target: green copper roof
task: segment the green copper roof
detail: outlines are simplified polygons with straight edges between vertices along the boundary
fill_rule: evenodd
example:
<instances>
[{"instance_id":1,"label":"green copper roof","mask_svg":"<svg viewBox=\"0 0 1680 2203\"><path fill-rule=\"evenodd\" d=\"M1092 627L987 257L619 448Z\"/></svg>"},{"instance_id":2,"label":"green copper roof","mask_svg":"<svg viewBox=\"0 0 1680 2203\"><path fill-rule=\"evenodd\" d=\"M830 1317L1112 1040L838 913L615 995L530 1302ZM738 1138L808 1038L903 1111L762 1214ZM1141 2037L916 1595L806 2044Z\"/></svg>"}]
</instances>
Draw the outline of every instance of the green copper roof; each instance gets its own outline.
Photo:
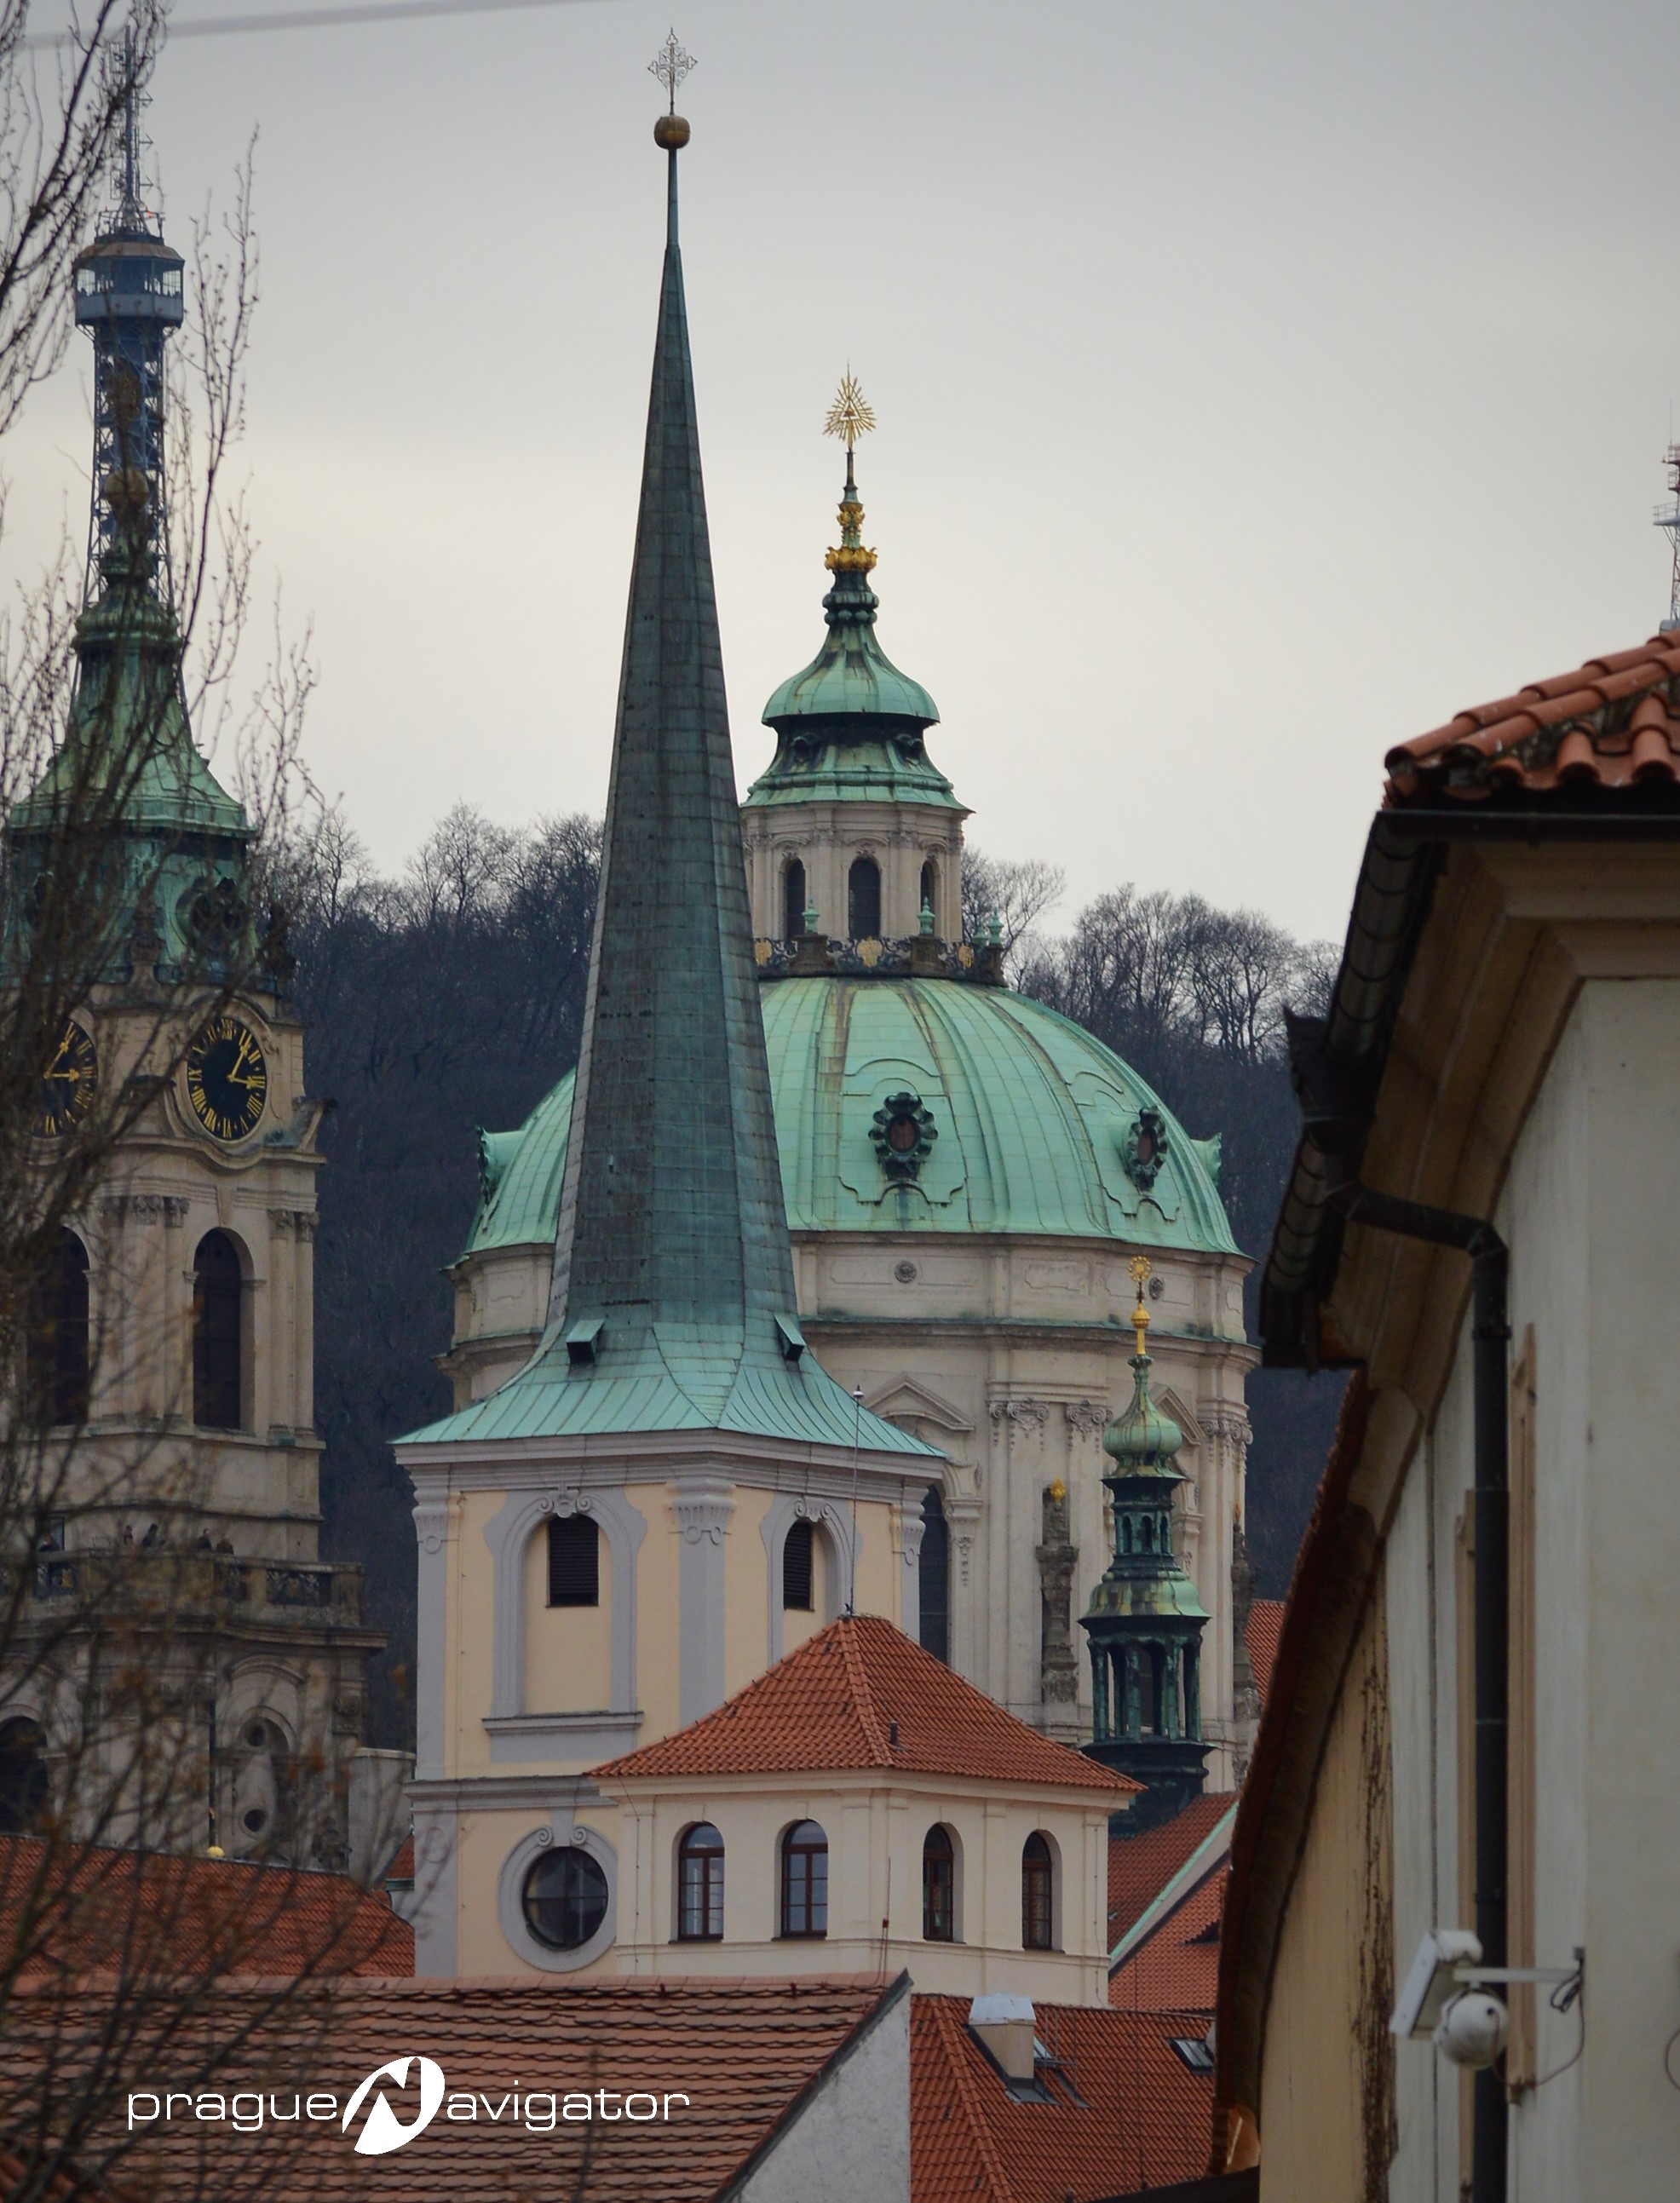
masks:
<instances>
[{"instance_id":1,"label":"green copper roof","mask_svg":"<svg viewBox=\"0 0 1680 2203\"><path fill-rule=\"evenodd\" d=\"M787 1221L794 1231L861 1231L1070 1235L1218 1253L1236 1251L1214 1180L1219 1142L1189 1139L1138 1074L1081 1028L1027 997L942 979L868 980L814 977L764 984L763 1013ZM546 1241L553 1232L572 1094L568 1077L533 1111L476 1215L466 1252ZM893 1094L914 1092L930 1113L938 1136L914 1180L902 1188L888 1179L873 1134L876 1110ZM1152 1184L1143 1189L1127 1169L1127 1142L1145 1108L1158 1113L1162 1155Z\"/></svg>"},{"instance_id":2,"label":"green copper roof","mask_svg":"<svg viewBox=\"0 0 1680 2203\"><path fill-rule=\"evenodd\" d=\"M1135 1379L1133 1395L1125 1412L1105 1429L1103 1446L1116 1464L1114 1474L1126 1478L1147 1477L1175 1482L1186 1480L1174 1466L1174 1458L1183 1444L1183 1431L1174 1418L1156 1407L1149 1393L1148 1375L1152 1361L1142 1350L1131 1360Z\"/></svg>"},{"instance_id":3,"label":"green copper roof","mask_svg":"<svg viewBox=\"0 0 1680 2203\"><path fill-rule=\"evenodd\" d=\"M180 681L180 639L174 617L143 580L128 576L119 552L106 559L107 587L76 621L77 686L68 729L47 773L10 815L14 830L47 828L74 787L104 787L117 774L120 816L137 833L181 830L249 840L251 830L243 808L220 788L191 738Z\"/></svg>"},{"instance_id":4,"label":"green copper roof","mask_svg":"<svg viewBox=\"0 0 1680 2203\"><path fill-rule=\"evenodd\" d=\"M670 154L670 214L590 974L559 1208L550 1322L532 1361L495 1394L413 1435L424 1443L677 1430L729 1431L904 1456L938 1453L866 1412L816 1364L800 1340L741 847L701 473L677 223L676 152ZM526 1207L553 1194L553 1165L529 1170L497 1143L485 1150L486 1178L522 1181Z\"/></svg>"},{"instance_id":5,"label":"green copper roof","mask_svg":"<svg viewBox=\"0 0 1680 2203\"><path fill-rule=\"evenodd\" d=\"M874 631L878 599L867 582L876 556L861 544L861 518L849 452L846 484L840 511L842 543L826 555L835 582L822 602L829 632L814 661L774 692L761 717L779 734L776 757L745 798L749 807L817 800L886 800L961 810L949 783L927 758L922 732L939 718L929 693L890 664Z\"/></svg>"}]
</instances>

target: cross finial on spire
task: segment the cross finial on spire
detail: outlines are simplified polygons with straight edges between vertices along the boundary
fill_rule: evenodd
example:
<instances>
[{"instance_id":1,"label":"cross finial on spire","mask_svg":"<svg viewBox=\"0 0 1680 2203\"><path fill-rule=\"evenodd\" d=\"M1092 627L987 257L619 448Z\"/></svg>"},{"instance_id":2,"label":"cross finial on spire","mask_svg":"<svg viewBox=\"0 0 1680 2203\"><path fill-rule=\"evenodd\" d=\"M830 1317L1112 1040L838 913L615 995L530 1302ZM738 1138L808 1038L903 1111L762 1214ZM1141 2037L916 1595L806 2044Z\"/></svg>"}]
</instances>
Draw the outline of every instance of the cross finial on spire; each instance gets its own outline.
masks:
<instances>
[{"instance_id":1,"label":"cross finial on spire","mask_svg":"<svg viewBox=\"0 0 1680 2203\"><path fill-rule=\"evenodd\" d=\"M825 434L843 439L849 459L857 440L876 427L874 410L864 399L861 386L848 365L825 423Z\"/></svg>"},{"instance_id":2,"label":"cross finial on spire","mask_svg":"<svg viewBox=\"0 0 1680 2203\"><path fill-rule=\"evenodd\" d=\"M666 42L648 66L649 72L667 89L670 113L675 115L675 92L697 62L681 45L673 27L669 31Z\"/></svg>"}]
</instances>

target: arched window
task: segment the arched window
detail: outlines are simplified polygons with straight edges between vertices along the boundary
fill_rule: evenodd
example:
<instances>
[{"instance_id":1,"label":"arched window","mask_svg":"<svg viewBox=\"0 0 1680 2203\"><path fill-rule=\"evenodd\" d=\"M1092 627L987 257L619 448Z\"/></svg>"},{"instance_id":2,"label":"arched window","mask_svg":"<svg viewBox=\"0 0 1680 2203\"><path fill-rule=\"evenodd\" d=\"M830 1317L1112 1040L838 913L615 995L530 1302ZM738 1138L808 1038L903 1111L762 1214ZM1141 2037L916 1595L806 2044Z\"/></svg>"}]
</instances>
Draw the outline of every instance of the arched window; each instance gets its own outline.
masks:
<instances>
[{"instance_id":1,"label":"arched window","mask_svg":"<svg viewBox=\"0 0 1680 2203\"><path fill-rule=\"evenodd\" d=\"M607 1908L608 1891L604 1869L588 1852L574 1846L556 1846L541 1852L526 1873L522 1895L524 1919L536 1940L549 1948L563 1951L577 1949L589 1940L601 1925Z\"/></svg>"},{"instance_id":2,"label":"arched window","mask_svg":"<svg viewBox=\"0 0 1680 2203\"><path fill-rule=\"evenodd\" d=\"M49 1802L49 1779L43 1733L37 1722L27 1718L15 1718L0 1725L0 1834L26 1832L38 1824Z\"/></svg>"},{"instance_id":3,"label":"arched window","mask_svg":"<svg viewBox=\"0 0 1680 2203\"><path fill-rule=\"evenodd\" d=\"M796 940L804 934L807 902L807 886L805 868L801 859L789 859L783 875L783 935L785 939Z\"/></svg>"},{"instance_id":4,"label":"arched window","mask_svg":"<svg viewBox=\"0 0 1680 2203\"><path fill-rule=\"evenodd\" d=\"M1053 1856L1043 1834L1034 1831L1026 1840L1022 1853L1022 1947L1032 1950L1048 1950L1053 1948Z\"/></svg>"},{"instance_id":5,"label":"arched window","mask_svg":"<svg viewBox=\"0 0 1680 2203\"><path fill-rule=\"evenodd\" d=\"M923 1940L950 1942L955 1940L955 1858L952 1840L947 1828L937 1824L929 1829L924 1840L922 1863Z\"/></svg>"},{"instance_id":6,"label":"arched window","mask_svg":"<svg viewBox=\"0 0 1680 2203\"><path fill-rule=\"evenodd\" d=\"M854 942L879 936L881 929L881 884L879 867L873 859L861 856L854 860L849 867L848 888L849 936Z\"/></svg>"},{"instance_id":7,"label":"arched window","mask_svg":"<svg viewBox=\"0 0 1680 2203\"><path fill-rule=\"evenodd\" d=\"M919 1557L920 1633L920 1644L942 1661L949 1663L949 1529L939 1488L930 1485L925 1491L922 1505L923 1537Z\"/></svg>"},{"instance_id":8,"label":"arched window","mask_svg":"<svg viewBox=\"0 0 1680 2203\"><path fill-rule=\"evenodd\" d=\"M931 859L924 862L920 871L919 889L919 909L927 909L935 913L937 919L938 901L938 874L936 864Z\"/></svg>"},{"instance_id":9,"label":"arched window","mask_svg":"<svg viewBox=\"0 0 1680 2203\"><path fill-rule=\"evenodd\" d=\"M781 1934L787 1938L819 1939L826 1934L828 1849L825 1831L815 1822L803 1821L788 1831L783 1840L781 1867Z\"/></svg>"},{"instance_id":10,"label":"arched window","mask_svg":"<svg viewBox=\"0 0 1680 2203\"><path fill-rule=\"evenodd\" d=\"M723 1934L725 1846L719 1830L707 1822L688 1829L678 1846L678 1940L720 1940Z\"/></svg>"},{"instance_id":11,"label":"arched window","mask_svg":"<svg viewBox=\"0 0 1680 2203\"><path fill-rule=\"evenodd\" d=\"M599 1527L593 1518L578 1513L565 1517L551 1516L548 1522L548 1604L552 1607L595 1607L599 1605Z\"/></svg>"},{"instance_id":12,"label":"arched window","mask_svg":"<svg viewBox=\"0 0 1680 2203\"><path fill-rule=\"evenodd\" d=\"M201 1427L235 1430L243 1425L243 1275L237 1250L227 1234L215 1230L200 1241L195 1257L193 1314L193 1421Z\"/></svg>"},{"instance_id":13,"label":"arched window","mask_svg":"<svg viewBox=\"0 0 1680 2203\"><path fill-rule=\"evenodd\" d=\"M812 1611L813 1604L814 1525L808 1518L796 1519L787 1533L783 1549L783 1606L785 1610Z\"/></svg>"},{"instance_id":14,"label":"arched window","mask_svg":"<svg viewBox=\"0 0 1680 2203\"><path fill-rule=\"evenodd\" d=\"M37 1427L79 1423L86 1419L88 1407L90 1367L89 1260L79 1237L68 1231L61 1232L51 1259L35 1285L26 1338L26 1388L29 1421Z\"/></svg>"}]
</instances>

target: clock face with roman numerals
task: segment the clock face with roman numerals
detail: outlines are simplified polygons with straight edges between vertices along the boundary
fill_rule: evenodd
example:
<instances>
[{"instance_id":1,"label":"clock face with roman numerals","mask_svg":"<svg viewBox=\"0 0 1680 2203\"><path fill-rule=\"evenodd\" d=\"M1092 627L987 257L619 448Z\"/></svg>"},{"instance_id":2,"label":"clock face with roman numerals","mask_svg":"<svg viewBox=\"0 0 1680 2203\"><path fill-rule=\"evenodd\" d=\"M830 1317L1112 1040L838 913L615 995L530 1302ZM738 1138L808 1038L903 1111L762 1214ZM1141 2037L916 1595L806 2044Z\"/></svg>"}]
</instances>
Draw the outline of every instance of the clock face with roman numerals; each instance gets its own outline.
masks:
<instances>
[{"instance_id":1,"label":"clock face with roman numerals","mask_svg":"<svg viewBox=\"0 0 1680 2203\"><path fill-rule=\"evenodd\" d=\"M59 1137L69 1131L89 1113L97 1092L97 1054L93 1039L79 1023L68 1021L52 1059L44 1076L36 1130L43 1137Z\"/></svg>"},{"instance_id":2,"label":"clock face with roman numerals","mask_svg":"<svg viewBox=\"0 0 1680 2203\"><path fill-rule=\"evenodd\" d=\"M204 1028L187 1050L185 1065L188 1101L195 1117L213 1137L226 1143L241 1139L253 1131L263 1113L269 1070L257 1036L238 1017L224 1013Z\"/></svg>"}]
</instances>

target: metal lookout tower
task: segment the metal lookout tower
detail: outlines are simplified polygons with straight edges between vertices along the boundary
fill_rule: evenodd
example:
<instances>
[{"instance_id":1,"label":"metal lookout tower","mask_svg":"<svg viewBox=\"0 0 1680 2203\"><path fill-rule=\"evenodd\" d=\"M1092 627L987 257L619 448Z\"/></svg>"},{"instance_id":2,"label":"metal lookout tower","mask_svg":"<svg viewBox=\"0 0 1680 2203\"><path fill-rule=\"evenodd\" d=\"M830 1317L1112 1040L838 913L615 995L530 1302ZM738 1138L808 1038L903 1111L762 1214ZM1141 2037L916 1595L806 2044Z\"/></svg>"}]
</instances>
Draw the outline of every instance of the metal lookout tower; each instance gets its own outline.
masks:
<instances>
[{"instance_id":1,"label":"metal lookout tower","mask_svg":"<svg viewBox=\"0 0 1680 2203\"><path fill-rule=\"evenodd\" d=\"M160 224L140 204L139 113L140 103L132 47L123 54L125 115L112 204L95 239L74 263L74 317L92 340L95 358L94 409L95 446L88 558L87 595L96 595L101 578L111 576L113 553L125 564L138 559L140 580L151 581L167 550L163 539L164 343L183 320L183 260L163 240Z\"/></svg>"}]
</instances>

